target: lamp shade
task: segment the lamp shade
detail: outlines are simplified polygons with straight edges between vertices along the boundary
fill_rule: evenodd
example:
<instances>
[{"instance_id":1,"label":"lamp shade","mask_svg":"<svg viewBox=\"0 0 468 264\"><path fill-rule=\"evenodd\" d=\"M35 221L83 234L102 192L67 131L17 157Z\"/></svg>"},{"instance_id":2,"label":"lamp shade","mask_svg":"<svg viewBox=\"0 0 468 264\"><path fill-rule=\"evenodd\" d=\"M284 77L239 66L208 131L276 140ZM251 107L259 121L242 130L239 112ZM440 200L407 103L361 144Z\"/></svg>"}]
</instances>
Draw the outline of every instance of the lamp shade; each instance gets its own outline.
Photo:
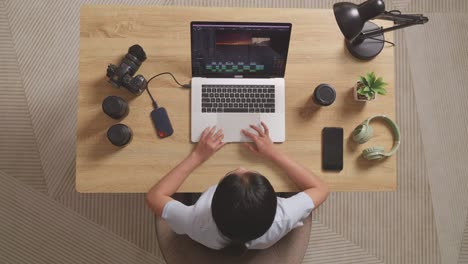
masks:
<instances>
[{"instance_id":1,"label":"lamp shade","mask_svg":"<svg viewBox=\"0 0 468 264\"><path fill-rule=\"evenodd\" d=\"M353 3L345 2L336 3L333 7L335 18L340 29L345 38L350 41L356 38L361 32L364 26L365 22L371 19L376 17L381 14L385 11L385 4L383 0L369 0L357 5Z\"/></svg>"}]
</instances>

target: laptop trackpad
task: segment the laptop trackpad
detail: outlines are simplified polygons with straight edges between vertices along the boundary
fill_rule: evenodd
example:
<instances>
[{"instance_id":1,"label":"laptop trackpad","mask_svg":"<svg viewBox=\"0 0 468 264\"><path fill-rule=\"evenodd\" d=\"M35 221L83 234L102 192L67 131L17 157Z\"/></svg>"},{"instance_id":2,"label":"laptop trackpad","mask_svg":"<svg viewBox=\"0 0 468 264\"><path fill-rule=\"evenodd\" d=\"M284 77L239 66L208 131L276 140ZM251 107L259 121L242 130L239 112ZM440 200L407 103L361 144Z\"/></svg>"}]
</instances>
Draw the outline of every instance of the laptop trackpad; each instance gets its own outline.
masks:
<instances>
[{"instance_id":1,"label":"laptop trackpad","mask_svg":"<svg viewBox=\"0 0 468 264\"><path fill-rule=\"evenodd\" d=\"M224 142L239 142L252 141L244 135L241 131L242 128L250 132L257 134L254 130L250 128L250 125L260 125L260 114L249 114L237 113L235 114L217 114L217 127L223 129L224 135Z\"/></svg>"}]
</instances>

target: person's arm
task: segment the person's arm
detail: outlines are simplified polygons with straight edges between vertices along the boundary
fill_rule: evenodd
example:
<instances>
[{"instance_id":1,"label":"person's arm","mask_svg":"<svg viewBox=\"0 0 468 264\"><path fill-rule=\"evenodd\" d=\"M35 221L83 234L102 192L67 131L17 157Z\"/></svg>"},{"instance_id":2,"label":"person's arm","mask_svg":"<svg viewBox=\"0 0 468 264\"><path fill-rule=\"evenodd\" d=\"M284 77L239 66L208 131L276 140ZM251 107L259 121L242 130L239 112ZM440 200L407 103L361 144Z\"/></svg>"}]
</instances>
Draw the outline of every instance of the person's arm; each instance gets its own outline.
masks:
<instances>
[{"instance_id":1,"label":"person's arm","mask_svg":"<svg viewBox=\"0 0 468 264\"><path fill-rule=\"evenodd\" d=\"M245 143L245 146L253 152L263 157L272 161L285 171L291 180L302 190L308 195L309 195L314 203L315 207L317 207L325 201L329 193L327 184L313 173L299 164L277 149L271 140L269 134L269 130L265 123L262 122L263 130L256 126L250 125L258 134L258 136L245 130L242 131L246 136L252 139L254 143L253 145Z\"/></svg>"},{"instance_id":2,"label":"person's arm","mask_svg":"<svg viewBox=\"0 0 468 264\"><path fill-rule=\"evenodd\" d=\"M211 128L206 128L203 132L199 142L193 152L190 153L187 157L168 173L147 192L146 199L149 206L158 216L161 216L165 205L172 200L171 196L175 193L189 175L199 166L221 148L225 145L222 141L224 137L222 130L218 130L215 134L215 127Z\"/></svg>"}]
</instances>

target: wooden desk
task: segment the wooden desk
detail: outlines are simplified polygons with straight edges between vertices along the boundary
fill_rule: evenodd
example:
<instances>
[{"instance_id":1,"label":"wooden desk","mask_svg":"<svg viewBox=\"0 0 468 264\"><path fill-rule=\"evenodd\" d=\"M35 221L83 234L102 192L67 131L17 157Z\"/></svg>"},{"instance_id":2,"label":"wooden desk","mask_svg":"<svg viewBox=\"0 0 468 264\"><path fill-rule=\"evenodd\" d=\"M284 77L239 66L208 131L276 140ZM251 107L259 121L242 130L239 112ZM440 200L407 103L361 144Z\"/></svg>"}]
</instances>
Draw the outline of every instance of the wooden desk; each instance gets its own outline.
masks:
<instances>
[{"instance_id":1,"label":"wooden desk","mask_svg":"<svg viewBox=\"0 0 468 264\"><path fill-rule=\"evenodd\" d=\"M138 72L148 78L158 72L171 71L182 82L187 83L191 77L190 46L190 21L240 21L289 22L293 24L286 74L286 142L277 146L282 150L324 179L330 186L332 191L387 191L396 189L396 156L380 162L368 162L359 157L364 147L379 145L389 149L392 145L392 136L388 127L379 122L374 122L375 136L371 141L363 146L356 146L349 137L354 127L371 115L383 113L395 119L394 48L386 46L380 55L370 62L363 62L355 59L345 50L343 38L331 10L293 9L185 8L149 6L86 6L81 7L80 26L80 52L76 175L76 184L78 192L145 192L192 150L194 145L190 143L190 91L178 88L169 76L156 79L149 86L158 103L168 110L175 132L171 137L162 140L157 138L149 116L152 109L150 100L146 93L137 98L124 89L112 88L105 75L108 63L118 64L130 46L138 42L145 50L148 57ZM293 191L297 188L277 167L252 155L239 144L228 144L211 159L193 173L180 188L181 192L199 192L216 183L229 171L241 166L259 171L268 177L277 191ZM118 122L106 116L101 109L102 100L109 95L118 95L129 101L130 113L122 122L132 128L134 135L132 143L124 148L113 147L106 139L106 129ZM344 169L339 173L321 171L321 130L327 126L343 127L345 132L344 147ZM359 103L354 101L351 89L359 75L372 70L389 83L387 95L378 97L375 102ZM315 87L321 83L328 83L335 87L338 99L332 106L307 112L307 102ZM387 33L385 38L393 40L392 33Z\"/></svg>"}]
</instances>

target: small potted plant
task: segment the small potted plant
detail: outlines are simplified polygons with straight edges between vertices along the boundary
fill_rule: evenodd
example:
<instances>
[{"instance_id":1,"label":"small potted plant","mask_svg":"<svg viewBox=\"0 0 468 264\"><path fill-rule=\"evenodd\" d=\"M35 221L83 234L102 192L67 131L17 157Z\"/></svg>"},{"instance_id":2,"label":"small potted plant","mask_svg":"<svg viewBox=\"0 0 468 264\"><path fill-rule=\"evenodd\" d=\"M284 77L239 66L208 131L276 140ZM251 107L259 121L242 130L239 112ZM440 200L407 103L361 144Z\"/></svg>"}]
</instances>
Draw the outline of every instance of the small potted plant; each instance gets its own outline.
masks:
<instances>
[{"instance_id":1,"label":"small potted plant","mask_svg":"<svg viewBox=\"0 0 468 264\"><path fill-rule=\"evenodd\" d=\"M384 96L387 92L384 87L388 84L383 81L382 77L376 78L374 72L368 72L364 78L364 76L359 76L360 80L356 84L354 87L354 96L355 100L360 101L371 101L375 99L376 93Z\"/></svg>"}]
</instances>

